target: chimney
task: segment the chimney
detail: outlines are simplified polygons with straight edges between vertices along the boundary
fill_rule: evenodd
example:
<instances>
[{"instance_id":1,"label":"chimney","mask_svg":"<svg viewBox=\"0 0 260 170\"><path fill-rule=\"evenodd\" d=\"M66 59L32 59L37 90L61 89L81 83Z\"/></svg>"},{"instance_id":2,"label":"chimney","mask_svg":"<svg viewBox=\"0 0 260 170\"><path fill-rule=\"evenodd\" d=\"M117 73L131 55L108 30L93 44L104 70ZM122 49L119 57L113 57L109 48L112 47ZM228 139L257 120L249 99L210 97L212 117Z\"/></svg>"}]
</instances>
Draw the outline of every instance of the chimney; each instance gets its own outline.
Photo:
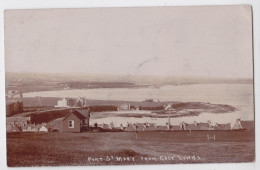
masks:
<instances>
[{"instance_id":1,"label":"chimney","mask_svg":"<svg viewBox=\"0 0 260 170\"><path fill-rule=\"evenodd\" d=\"M210 120L208 120L208 123L211 128L212 126L212 124Z\"/></svg>"},{"instance_id":2,"label":"chimney","mask_svg":"<svg viewBox=\"0 0 260 170\"><path fill-rule=\"evenodd\" d=\"M170 130L170 125L167 123L166 122L167 129Z\"/></svg>"},{"instance_id":3,"label":"chimney","mask_svg":"<svg viewBox=\"0 0 260 170\"><path fill-rule=\"evenodd\" d=\"M132 125L135 131L137 129L137 125L135 123Z\"/></svg>"},{"instance_id":4,"label":"chimney","mask_svg":"<svg viewBox=\"0 0 260 170\"><path fill-rule=\"evenodd\" d=\"M239 124L241 123L241 119L236 119L236 123L240 123Z\"/></svg>"},{"instance_id":5,"label":"chimney","mask_svg":"<svg viewBox=\"0 0 260 170\"><path fill-rule=\"evenodd\" d=\"M168 124L169 128L171 125L170 120L170 116L168 116Z\"/></svg>"},{"instance_id":6,"label":"chimney","mask_svg":"<svg viewBox=\"0 0 260 170\"><path fill-rule=\"evenodd\" d=\"M110 129L113 129L114 127L114 123L112 121L110 124Z\"/></svg>"},{"instance_id":7,"label":"chimney","mask_svg":"<svg viewBox=\"0 0 260 170\"><path fill-rule=\"evenodd\" d=\"M186 130L186 123L182 122L180 126L181 126L181 129Z\"/></svg>"}]
</instances>

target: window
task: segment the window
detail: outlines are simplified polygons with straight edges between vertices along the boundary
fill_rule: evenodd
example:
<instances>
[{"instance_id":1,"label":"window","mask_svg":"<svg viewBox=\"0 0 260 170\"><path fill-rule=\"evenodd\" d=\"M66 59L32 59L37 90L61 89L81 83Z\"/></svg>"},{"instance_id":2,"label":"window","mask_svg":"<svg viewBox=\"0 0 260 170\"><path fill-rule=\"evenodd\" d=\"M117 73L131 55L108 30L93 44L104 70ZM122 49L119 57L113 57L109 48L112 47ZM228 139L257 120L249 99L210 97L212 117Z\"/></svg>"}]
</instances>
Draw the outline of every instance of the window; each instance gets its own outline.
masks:
<instances>
[{"instance_id":1,"label":"window","mask_svg":"<svg viewBox=\"0 0 260 170\"><path fill-rule=\"evenodd\" d=\"M69 120L68 123L68 128L74 128L74 120Z\"/></svg>"}]
</instances>

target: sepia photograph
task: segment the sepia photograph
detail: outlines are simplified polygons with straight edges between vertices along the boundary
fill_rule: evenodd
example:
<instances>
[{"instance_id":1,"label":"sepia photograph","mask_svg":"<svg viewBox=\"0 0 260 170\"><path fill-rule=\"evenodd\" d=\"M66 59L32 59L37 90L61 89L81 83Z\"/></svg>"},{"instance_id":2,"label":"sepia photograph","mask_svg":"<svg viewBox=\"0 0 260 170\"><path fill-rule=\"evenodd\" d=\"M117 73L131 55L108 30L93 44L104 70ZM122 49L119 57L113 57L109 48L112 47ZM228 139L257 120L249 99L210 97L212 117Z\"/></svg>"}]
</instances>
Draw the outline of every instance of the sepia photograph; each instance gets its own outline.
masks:
<instances>
[{"instance_id":1,"label":"sepia photograph","mask_svg":"<svg viewBox=\"0 0 260 170\"><path fill-rule=\"evenodd\" d=\"M6 123L6 158L8 167L69 166L138 165L171 164L239 163L255 163L255 127L253 33L253 13L251 5L213 5L210 6L134 7L77 8L57 9L9 9L4 11L5 87Z\"/></svg>"}]
</instances>

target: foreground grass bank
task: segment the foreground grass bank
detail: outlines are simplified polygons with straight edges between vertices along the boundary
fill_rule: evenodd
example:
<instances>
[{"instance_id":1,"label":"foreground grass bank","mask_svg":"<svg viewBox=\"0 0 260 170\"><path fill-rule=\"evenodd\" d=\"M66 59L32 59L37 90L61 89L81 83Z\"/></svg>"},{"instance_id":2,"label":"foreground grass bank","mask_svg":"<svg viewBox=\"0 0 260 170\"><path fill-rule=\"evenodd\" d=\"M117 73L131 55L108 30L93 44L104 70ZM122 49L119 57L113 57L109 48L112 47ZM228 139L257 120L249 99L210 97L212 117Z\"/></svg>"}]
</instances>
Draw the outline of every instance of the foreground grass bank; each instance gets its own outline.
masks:
<instances>
[{"instance_id":1,"label":"foreground grass bank","mask_svg":"<svg viewBox=\"0 0 260 170\"><path fill-rule=\"evenodd\" d=\"M250 162L254 161L255 154L254 135L254 131L202 131L182 132L152 131L154 132L141 132L137 133L125 132L113 132L69 133L7 133L7 164L12 167L17 166L46 166L69 165L98 165L121 164L149 164L202 163L227 162ZM215 135L217 140L207 139L207 135L211 136Z\"/></svg>"}]
</instances>

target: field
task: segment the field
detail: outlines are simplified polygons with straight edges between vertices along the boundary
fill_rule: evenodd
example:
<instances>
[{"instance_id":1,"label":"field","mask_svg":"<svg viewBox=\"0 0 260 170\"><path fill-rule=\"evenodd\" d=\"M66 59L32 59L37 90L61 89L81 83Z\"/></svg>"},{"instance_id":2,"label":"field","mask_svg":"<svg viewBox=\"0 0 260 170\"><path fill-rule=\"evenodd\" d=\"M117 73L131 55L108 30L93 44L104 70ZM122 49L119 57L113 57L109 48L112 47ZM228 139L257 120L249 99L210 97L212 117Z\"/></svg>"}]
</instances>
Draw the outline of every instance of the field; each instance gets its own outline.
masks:
<instances>
[{"instance_id":1,"label":"field","mask_svg":"<svg viewBox=\"0 0 260 170\"><path fill-rule=\"evenodd\" d=\"M136 164L165 164L188 163L203 163L250 162L254 161L255 154L254 131L194 131L190 132L182 131L183 132L156 131L152 132L140 132L136 133L126 132L99 132L77 133L7 133L7 164L12 167L21 166L46 166L69 165L93 165ZM216 140L211 139L207 140L207 134L211 137L216 136Z\"/></svg>"}]
</instances>

